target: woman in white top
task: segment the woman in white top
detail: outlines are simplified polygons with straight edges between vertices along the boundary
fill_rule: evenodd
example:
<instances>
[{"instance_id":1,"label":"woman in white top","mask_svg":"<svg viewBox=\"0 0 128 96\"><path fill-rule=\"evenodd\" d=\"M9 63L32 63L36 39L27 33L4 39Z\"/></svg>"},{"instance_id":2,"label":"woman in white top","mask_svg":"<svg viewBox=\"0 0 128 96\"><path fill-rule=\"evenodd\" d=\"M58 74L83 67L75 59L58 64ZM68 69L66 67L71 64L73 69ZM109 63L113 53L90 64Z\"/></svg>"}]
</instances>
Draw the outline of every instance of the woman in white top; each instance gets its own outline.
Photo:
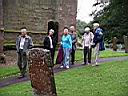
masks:
<instances>
[{"instance_id":1,"label":"woman in white top","mask_svg":"<svg viewBox=\"0 0 128 96\"><path fill-rule=\"evenodd\" d=\"M91 62L91 56L92 50L91 45L93 44L93 40L94 36L92 32L90 32L90 27L86 27L84 31L85 31L85 32L82 38L84 51L84 65L92 63ZM87 57L86 59L87 56L88 54L88 63L87 61Z\"/></svg>"}]
</instances>

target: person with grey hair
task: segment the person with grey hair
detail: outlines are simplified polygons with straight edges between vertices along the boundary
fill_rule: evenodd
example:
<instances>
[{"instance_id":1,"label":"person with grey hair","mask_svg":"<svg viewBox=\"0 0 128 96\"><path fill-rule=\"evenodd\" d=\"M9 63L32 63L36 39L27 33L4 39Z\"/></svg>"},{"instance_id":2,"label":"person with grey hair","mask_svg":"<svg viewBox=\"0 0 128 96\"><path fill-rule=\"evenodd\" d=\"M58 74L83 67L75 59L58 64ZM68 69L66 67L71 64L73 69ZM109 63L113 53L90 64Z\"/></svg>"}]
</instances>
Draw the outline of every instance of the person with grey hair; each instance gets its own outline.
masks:
<instances>
[{"instance_id":1,"label":"person with grey hair","mask_svg":"<svg viewBox=\"0 0 128 96\"><path fill-rule=\"evenodd\" d=\"M22 27L21 30L21 35L18 36L16 40L16 47L18 55L18 62L17 63L21 73L22 74L18 77L21 78L25 77L25 75L27 67L27 62L28 64L27 59L27 53L30 48L32 48L33 44L32 39L31 37L27 35L27 31L26 27Z\"/></svg>"},{"instance_id":2,"label":"person with grey hair","mask_svg":"<svg viewBox=\"0 0 128 96\"><path fill-rule=\"evenodd\" d=\"M55 55L54 48L55 48L54 45L53 37L54 31L53 29L50 29L48 33L48 36L46 36L43 42L43 48L49 50L50 50L52 62L54 65L54 53Z\"/></svg>"},{"instance_id":3,"label":"person with grey hair","mask_svg":"<svg viewBox=\"0 0 128 96\"><path fill-rule=\"evenodd\" d=\"M64 27L63 31L64 29L63 35L61 39L61 45L63 49L63 59L62 66L60 66L60 68L64 68L69 69L70 67L70 56L72 48L72 39L70 33L69 35L69 31L68 27Z\"/></svg>"},{"instance_id":4,"label":"person with grey hair","mask_svg":"<svg viewBox=\"0 0 128 96\"><path fill-rule=\"evenodd\" d=\"M82 37L83 46L84 50L84 64L82 65L90 64L91 62L91 58L92 50L91 45L92 47L94 35L93 34L90 30L90 27L85 27L85 30L83 31L85 31L83 36ZM87 56L88 54L88 63L87 61L87 57L86 59Z\"/></svg>"},{"instance_id":5,"label":"person with grey hair","mask_svg":"<svg viewBox=\"0 0 128 96\"><path fill-rule=\"evenodd\" d=\"M100 27L99 23L95 23L93 24L94 32L94 37L93 41L95 50L95 64L92 66L97 66L98 65L98 61L100 53L100 51L101 51L105 50L103 36L103 31Z\"/></svg>"},{"instance_id":6,"label":"person with grey hair","mask_svg":"<svg viewBox=\"0 0 128 96\"><path fill-rule=\"evenodd\" d=\"M72 46L71 59L71 64L74 65L75 60L75 56L76 46L77 40L77 36L76 32L75 27L76 26L72 25L70 27L70 33L72 40Z\"/></svg>"}]
</instances>

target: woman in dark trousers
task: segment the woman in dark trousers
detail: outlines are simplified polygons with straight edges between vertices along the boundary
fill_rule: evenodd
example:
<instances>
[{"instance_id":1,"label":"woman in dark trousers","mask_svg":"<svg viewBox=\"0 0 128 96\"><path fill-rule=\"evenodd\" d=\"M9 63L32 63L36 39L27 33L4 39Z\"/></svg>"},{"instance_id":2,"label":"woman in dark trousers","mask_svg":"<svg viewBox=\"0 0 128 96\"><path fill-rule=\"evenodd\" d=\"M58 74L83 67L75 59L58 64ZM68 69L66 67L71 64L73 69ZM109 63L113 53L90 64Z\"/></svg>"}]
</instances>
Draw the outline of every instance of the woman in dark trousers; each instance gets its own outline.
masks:
<instances>
[{"instance_id":1,"label":"woman in dark trousers","mask_svg":"<svg viewBox=\"0 0 128 96\"><path fill-rule=\"evenodd\" d=\"M72 46L71 59L71 64L74 65L75 59L75 53L76 49L77 37L76 31L74 26L72 24L70 27L70 33L72 40Z\"/></svg>"},{"instance_id":2,"label":"woman in dark trousers","mask_svg":"<svg viewBox=\"0 0 128 96\"><path fill-rule=\"evenodd\" d=\"M92 32L90 32L90 27L85 27L85 32L82 38L84 51L84 64L82 65L90 64L91 63L91 59L92 49L91 47L93 43L93 40L94 36ZM88 56L88 63L87 60L87 54Z\"/></svg>"},{"instance_id":3,"label":"woman in dark trousers","mask_svg":"<svg viewBox=\"0 0 128 96\"><path fill-rule=\"evenodd\" d=\"M55 54L54 49L55 48L54 45L53 36L54 30L52 29L50 29L47 37L45 37L43 44L44 44L43 48L49 50L50 50L52 61L53 65L54 63L54 52Z\"/></svg>"}]
</instances>

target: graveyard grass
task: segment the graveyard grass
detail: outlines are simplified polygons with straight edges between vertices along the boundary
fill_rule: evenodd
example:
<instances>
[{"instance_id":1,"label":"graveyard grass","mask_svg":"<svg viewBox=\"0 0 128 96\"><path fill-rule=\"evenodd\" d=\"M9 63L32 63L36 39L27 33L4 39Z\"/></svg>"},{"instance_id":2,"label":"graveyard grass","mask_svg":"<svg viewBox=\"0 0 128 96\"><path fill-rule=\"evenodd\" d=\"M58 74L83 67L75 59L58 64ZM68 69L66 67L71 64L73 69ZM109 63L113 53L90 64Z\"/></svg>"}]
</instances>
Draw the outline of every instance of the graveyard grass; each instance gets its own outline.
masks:
<instances>
[{"instance_id":1,"label":"graveyard grass","mask_svg":"<svg viewBox=\"0 0 128 96\"><path fill-rule=\"evenodd\" d=\"M11 75L17 75L19 73L19 69L18 69L17 65L12 66L0 67L0 79L6 78ZM104 50L106 51L102 51L100 57L102 58L106 58L117 57L128 56L128 53L119 52L115 52L110 50ZM83 50L77 50L76 53L76 61L78 61L82 62L83 60ZM57 55L57 52L56 53Z\"/></svg>"},{"instance_id":2,"label":"graveyard grass","mask_svg":"<svg viewBox=\"0 0 128 96\"><path fill-rule=\"evenodd\" d=\"M55 74L56 85L57 89L58 96L128 96L128 90L127 92L128 86L128 60L126 61L117 61L104 63L101 65L97 67L87 66L76 68L65 71ZM32 96L32 91L30 82L23 82L25 83L21 83L13 85L6 87L0 89L0 96Z\"/></svg>"},{"instance_id":3,"label":"graveyard grass","mask_svg":"<svg viewBox=\"0 0 128 96\"><path fill-rule=\"evenodd\" d=\"M0 80L3 79L8 78L10 76L14 75L18 75L19 72L20 74L20 72L17 66L15 65L11 66L9 66L3 67L5 66L1 67L0 68Z\"/></svg>"},{"instance_id":4,"label":"graveyard grass","mask_svg":"<svg viewBox=\"0 0 128 96\"><path fill-rule=\"evenodd\" d=\"M128 53L120 52L113 51L111 50L104 50L106 51L101 51L100 54L100 58L108 58L117 57L128 56ZM83 59L83 50L77 50L76 53L76 61L82 61ZM94 56L94 50L92 50L92 59Z\"/></svg>"}]
</instances>

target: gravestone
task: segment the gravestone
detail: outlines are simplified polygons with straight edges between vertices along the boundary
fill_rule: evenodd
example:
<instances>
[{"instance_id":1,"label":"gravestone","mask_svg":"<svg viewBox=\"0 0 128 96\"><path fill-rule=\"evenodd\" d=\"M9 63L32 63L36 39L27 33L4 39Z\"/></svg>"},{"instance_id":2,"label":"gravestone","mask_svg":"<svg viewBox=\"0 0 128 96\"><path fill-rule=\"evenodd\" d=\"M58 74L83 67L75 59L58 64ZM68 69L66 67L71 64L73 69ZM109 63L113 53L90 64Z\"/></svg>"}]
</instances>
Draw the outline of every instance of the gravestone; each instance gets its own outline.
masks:
<instances>
[{"instance_id":1,"label":"gravestone","mask_svg":"<svg viewBox=\"0 0 128 96\"><path fill-rule=\"evenodd\" d=\"M125 48L125 53L128 53L128 36L124 36L124 40Z\"/></svg>"},{"instance_id":2,"label":"gravestone","mask_svg":"<svg viewBox=\"0 0 128 96\"><path fill-rule=\"evenodd\" d=\"M113 46L112 44L113 51L117 51L117 39L118 38L114 37L112 42Z\"/></svg>"},{"instance_id":3,"label":"gravestone","mask_svg":"<svg viewBox=\"0 0 128 96\"><path fill-rule=\"evenodd\" d=\"M51 61L50 52L47 50L39 48L34 48L30 50L28 54L28 58L29 70L29 74L31 82L32 88L33 88L34 96L57 96L55 84L53 69L53 65Z\"/></svg>"},{"instance_id":4,"label":"gravestone","mask_svg":"<svg viewBox=\"0 0 128 96\"><path fill-rule=\"evenodd\" d=\"M4 38L4 29L2 27L0 30L0 63L6 63L5 56L3 50Z\"/></svg>"}]
</instances>

